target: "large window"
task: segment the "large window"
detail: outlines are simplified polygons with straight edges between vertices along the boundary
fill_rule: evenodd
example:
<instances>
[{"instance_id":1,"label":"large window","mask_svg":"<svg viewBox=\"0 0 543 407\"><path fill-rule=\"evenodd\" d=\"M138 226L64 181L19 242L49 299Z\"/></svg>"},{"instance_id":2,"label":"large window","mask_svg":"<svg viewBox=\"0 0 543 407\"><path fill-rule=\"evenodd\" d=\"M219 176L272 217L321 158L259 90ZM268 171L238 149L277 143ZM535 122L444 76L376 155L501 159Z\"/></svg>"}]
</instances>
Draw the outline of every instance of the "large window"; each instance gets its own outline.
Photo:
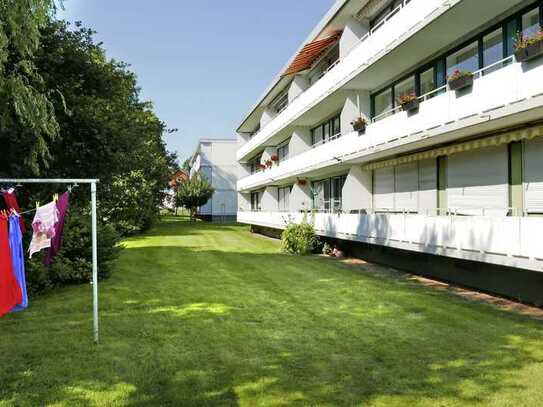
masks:
<instances>
[{"instance_id":1,"label":"large window","mask_svg":"<svg viewBox=\"0 0 543 407\"><path fill-rule=\"evenodd\" d=\"M341 135L340 120L340 116L339 114L321 124L320 124L311 130L312 141L312 145L315 146L325 143L340 137Z\"/></svg>"},{"instance_id":2,"label":"large window","mask_svg":"<svg viewBox=\"0 0 543 407\"><path fill-rule=\"evenodd\" d=\"M251 195L251 210L254 211L260 211L261 209L261 193L259 192L252 192Z\"/></svg>"},{"instance_id":3,"label":"large window","mask_svg":"<svg viewBox=\"0 0 543 407\"><path fill-rule=\"evenodd\" d=\"M284 160L288 159L289 151L289 141L287 141L279 146L278 145L277 151L277 155L279 159L279 162L286 161Z\"/></svg>"},{"instance_id":4,"label":"large window","mask_svg":"<svg viewBox=\"0 0 543 407\"><path fill-rule=\"evenodd\" d=\"M289 199L291 191L291 187L284 187L282 188L278 188L278 207L279 211L284 212L288 211L290 210L289 205Z\"/></svg>"},{"instance_id":5,"label":"large window","mask_svg":"<svg viewBox=\"0 0 543 407\"><path fill-rule=\"evenodd\" d=\"M312 183L313 197L313 208L320 211L326 212L342 210L342 190L346 179L346 175L314 182Z\"/></svg>"},{"instance_id":6,"label":"large window","mask_svg":"<svg viewBox=\"0 0 543 407\"><path fill-rule=\"evenodd\" d=\"M473 72L479 70L479 59L478 42L476 41L449 55L446 59L447 71L447 76L452 75L456 70Z\"/></svg>"},{"instance_id":7,"label":"large window","mask_svg":"<svg viewBox=\"0 0 543 407\"><path fill-rule=\"evenodd\" d=\"M398 98L402 95L414 91L420 96L441 88L446 85L447 77L457 70L474 72L500 61L513 54L515 38L519 32L526 36L532 36L540 30L543 23L543 1L542 1L505 20L501 23L482 33L459 47L448 52L423 67L417 69L402 79L380 90L372 95L372 118L378 117L383 118L387 116L385 112L395 113L391 111L398 105ZM501 68L503 64L498 64L482 73L486 75ZM429 96L435 96L437 92Z\"/></svg>"},{"instance_id":8,"label":"large window","mask_svg":"<svg viewBox=\"0 0 543 407\"><path fill-rule=\"evenodd\" d=\"M482 40L483 48L483 66L489 66L503 59L504 57L503 30L500 26L500 28L484 36ZM501 63L494 68L485 71L485 75L491 72L500 68Z\"/></svg>"}]
</instances>

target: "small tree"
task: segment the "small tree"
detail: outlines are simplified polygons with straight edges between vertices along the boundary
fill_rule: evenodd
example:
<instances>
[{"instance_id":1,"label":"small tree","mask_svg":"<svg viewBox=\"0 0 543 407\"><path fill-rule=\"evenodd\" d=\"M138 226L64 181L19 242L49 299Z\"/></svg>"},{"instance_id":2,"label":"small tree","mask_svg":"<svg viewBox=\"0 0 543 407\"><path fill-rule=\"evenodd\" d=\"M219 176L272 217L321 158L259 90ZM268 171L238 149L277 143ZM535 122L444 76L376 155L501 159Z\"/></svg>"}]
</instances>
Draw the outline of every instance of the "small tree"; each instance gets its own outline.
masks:
<instances>
[{"instance_id":1,"label":"small tree","mask_svg":"<svg viewBox=\"0 0 543 407\"><path fill-rule=\"evenodd\" d=\"M190 219L193 220L195 216L198 207L205 205L213 195L215 191L211 185L200 173L196 173L193 177L186 181L179 184L177 188L176 199L176 205L184 207L188 209L190 213Z\"/></svg>"}]
</instances>

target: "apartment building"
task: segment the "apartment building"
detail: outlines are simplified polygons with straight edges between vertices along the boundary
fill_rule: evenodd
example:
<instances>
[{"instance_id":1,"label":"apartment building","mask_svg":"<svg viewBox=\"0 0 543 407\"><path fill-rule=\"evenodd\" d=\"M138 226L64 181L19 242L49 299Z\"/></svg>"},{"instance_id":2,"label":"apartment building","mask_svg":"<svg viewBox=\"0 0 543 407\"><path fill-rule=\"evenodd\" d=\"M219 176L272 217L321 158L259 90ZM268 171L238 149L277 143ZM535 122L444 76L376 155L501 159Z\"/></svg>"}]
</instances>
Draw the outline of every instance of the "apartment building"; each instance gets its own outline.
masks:
<instances>
[{"instance_id":1,"label":"apartment building","mask_svg":"<svg viewBox=\"0 0 543 407\"><path fill-rule=\"evenodd\" d=\"M238 147L238 142L234 139L201 139L198 144L195 152L192 157L190 162L191 168L190 173L190 177L199 172L209 181L215 190L212 198L203 206L198 209L198 216L205 220L216 222L236 221L237 205L237 198L236 183L238 179L239 171L239 166L236 160L236 151Z\"/></svg>"},{"instance_id":2,"label":"apartment building","mask_svg":"<svg viewBox=\"0 0 543 407\"><path fill-rule=\"evenodd\" d=\"M499 0L338 0L332 7L242 121L238 129L240 147L236 156L243 169L238 182L238 221L259 228L282 230L289 222L300 222L308 210L319 234L349 246L351 251L364 257L434 277L543 305L543 62L541 42L533 40L529 52L515 47L519 33L526 39L536 37L543 22L543 1Z\"/></svg>"}]
</instances>

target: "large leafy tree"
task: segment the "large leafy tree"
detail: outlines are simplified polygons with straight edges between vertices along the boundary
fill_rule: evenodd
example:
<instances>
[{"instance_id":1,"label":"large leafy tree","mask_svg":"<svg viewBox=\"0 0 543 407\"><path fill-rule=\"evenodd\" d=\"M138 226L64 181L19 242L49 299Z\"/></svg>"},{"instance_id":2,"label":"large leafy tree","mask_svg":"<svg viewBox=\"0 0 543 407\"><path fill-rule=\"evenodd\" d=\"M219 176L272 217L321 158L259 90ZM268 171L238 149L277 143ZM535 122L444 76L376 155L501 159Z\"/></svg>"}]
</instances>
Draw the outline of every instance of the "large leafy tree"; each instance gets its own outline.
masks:
<instances>
[{"instance_id":1,"label":"large leafy tree","mask_svg":"<svg viewBox=\"0 0 543 407\"><path fill-rule=\"evenodd\" d=\"M41 169L49 163L49 154L48 143L57 136L59 129L51 99L56 96L54 88L47 88L39 71L35 64L35 57L39 50L41 34L40 30L48 23L55 9L54 0L0 0L0 143L3 153L0 162L0 173L39 174ZM21 157L17 160L7 160L6 157Z\"/></svg>"},{"instance_id":2,"label":"large leafy tree","mask_svg":"<svg viewBox=\"0 0 543 407\"><path fill-rule=\"evenodd\" d=\"M187 208L190 212L190 216L191 220L194 219L198 207L205 205L212 197L214 193L214 189L211 185L200 173L196 173L187 181L180 183L177 188L176 195L176 206Z\"/></svg>"}]
</instances>

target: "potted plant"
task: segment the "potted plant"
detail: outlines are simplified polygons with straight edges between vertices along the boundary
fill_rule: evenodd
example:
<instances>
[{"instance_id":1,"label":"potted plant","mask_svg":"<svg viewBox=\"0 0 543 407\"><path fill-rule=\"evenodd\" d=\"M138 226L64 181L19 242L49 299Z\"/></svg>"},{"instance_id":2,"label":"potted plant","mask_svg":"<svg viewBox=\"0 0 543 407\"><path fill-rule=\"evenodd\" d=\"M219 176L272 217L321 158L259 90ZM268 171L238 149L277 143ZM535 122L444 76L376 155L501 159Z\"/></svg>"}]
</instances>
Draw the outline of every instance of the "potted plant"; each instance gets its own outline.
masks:
<instances>
[{"instance_id":1,"label":"potted plant","mask_svg":"<svg viewBox=\"0 0 543 407\"><path fill-rule=\"evenodd\" d=\"M354 130L361 134L365 132L366 128L367 122L364 118L360 117L357 118L351 122L351 124Z\"/></svg>"},{"instance_id":2,"label":"potted plant","mask_svg":"<svg viewBox=\"0 0 543 407\"><path fill-rule=\"evenodd\" d=\"M270 168L271 166L272 168L273 163L274 162L270 159L269 158L266 162L266 167Z\"/></svg>"},{"instance_id":3,"label":"potted plant","mask_svg":"<svg viewBox=\"0 0 543 407\"><path fill-rule=\"evenodd\" d=\"M473 78L474 76L472 72L466 71L455 70L452 75L448 76L448 83L450 90L456 91L473 85Z\"/></svg>"},{"instance_id":4,"label":"potted plant","mask_svg":"<svg viewBox=\"0 0 543 407\"><path fill-rule=\"evenodd\" d=\"M297 182L298 185L301 186L305 186L307 183L308 182L304 179L299 179Z\"/></svg>"},{"instance_id":5,"label":"potted plant","mask_svg":"<svg viewBox=\"0 0 543 407\"><path fill-rule=\"evenodd\" d=\"M399 104L401 105L402 109L403 110L407 112L415 110L419 108L419 100L415 92L411 92L411 93L404 94L399 97Z\"/></svg>"},{"instance_id":6,"label":"potted plant","mask_svg":"<svg viewBox=\"0 0 543 407\"><path fill-rule=\"evenodd\" d=\"M259 168L262 170L265 170L266 169L266 165L262 164L259 164Z\"/></svg>"},{"instance_id":7,"label":"potted plant","mask_svg":"<svg viewBox=\"0 0 543 407\"><path fill-rule=\"evenodd\" d=\"M279 158L277 154L275 154L270 157L270 158L272 162L278 162L279 160Z\"/></svg>"},{"instance_id":8,"label":"potted plant","mask_svg":"<svg viewBox=\"0 0 543 407\"><path fill-rule=\"evenodd\" d=\"M514 43L514 50L515 57L518 62L526 62L543 55L543 30L538 32L538 33L531 37L524 37L523 33L518 33Z\"/></svg>"}]
</instances>

